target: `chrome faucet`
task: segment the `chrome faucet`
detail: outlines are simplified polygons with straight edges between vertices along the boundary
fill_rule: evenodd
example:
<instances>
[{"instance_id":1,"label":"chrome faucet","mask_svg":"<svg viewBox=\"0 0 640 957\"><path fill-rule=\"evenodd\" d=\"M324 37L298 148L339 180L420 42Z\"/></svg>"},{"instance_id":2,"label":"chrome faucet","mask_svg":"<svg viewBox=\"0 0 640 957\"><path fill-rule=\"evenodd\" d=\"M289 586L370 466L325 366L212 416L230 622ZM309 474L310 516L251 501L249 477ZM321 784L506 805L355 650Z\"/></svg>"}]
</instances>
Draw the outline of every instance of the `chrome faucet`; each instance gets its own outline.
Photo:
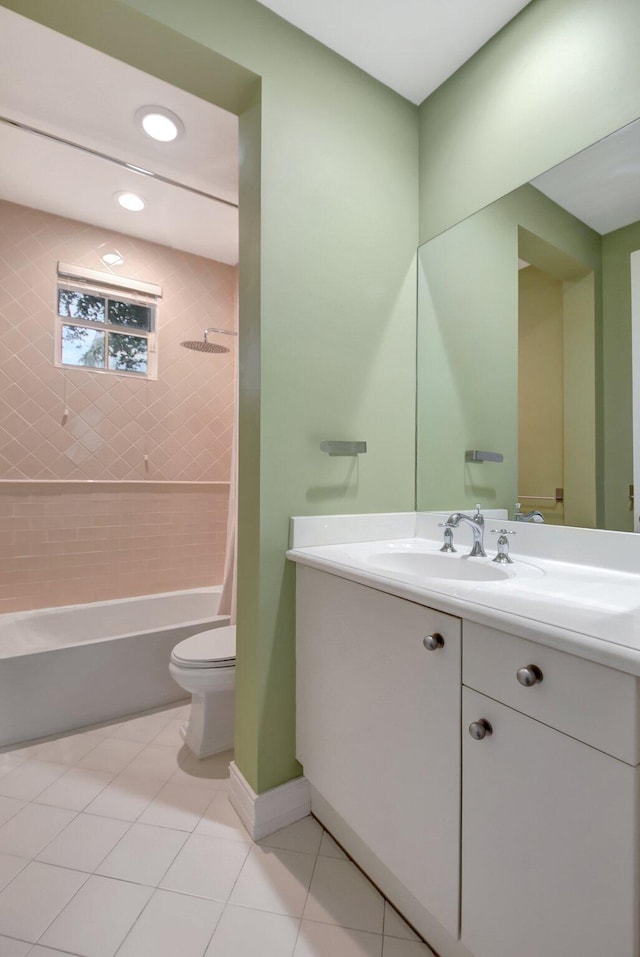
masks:
<instances>
[{"instance_id":1,"label":"chrome faucet","mask_svg":"<svg viewBox=\"0 0 640 957\"><path fill-rule=\"evenodd\" d=\"M514 519L516 521L538 523L544 523L544 515L538 510L533 510L523 514L520 510L520 504L518 501L515 508Z\"/></svg>"},{"instance_id":2,"label":"chrome faucet","mask_svg":"<svg viewBox=\"0 0 640 957\"><path fill-rule=\"evenodd\" d=\"M473 546L468 557L486 557L486 553L483 546L484 526L484 519L480 512L480 505L476 504L476 511L473 516L458 512L452 513L444 525L449 528L457 528L461 522L468 524L471 528L473 536Z\"/></svg>"}]
</instances>

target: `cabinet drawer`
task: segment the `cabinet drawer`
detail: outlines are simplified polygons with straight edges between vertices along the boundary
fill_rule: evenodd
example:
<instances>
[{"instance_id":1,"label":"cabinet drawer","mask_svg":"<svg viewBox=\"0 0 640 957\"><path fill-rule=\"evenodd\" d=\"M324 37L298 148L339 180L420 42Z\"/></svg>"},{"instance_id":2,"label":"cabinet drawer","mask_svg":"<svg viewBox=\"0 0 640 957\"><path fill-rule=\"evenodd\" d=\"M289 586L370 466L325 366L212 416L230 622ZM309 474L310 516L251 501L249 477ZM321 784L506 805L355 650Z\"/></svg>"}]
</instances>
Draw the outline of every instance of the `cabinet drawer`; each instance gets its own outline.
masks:
<instances>
[{"instance_id":1,"label":"cabinet drawer","mask_svg":"<svg viewBox=\"0 0 640 957\"><path fill-rule=\"evenodd\" d=\"M463 627L463 681L465 685L632 765L640 764L638 733L638 679L630 675L507 633L465 621ZM543 678L528 687L518 682L517 671L528 666L538 668Z\"/></svg>"}]
</instances>

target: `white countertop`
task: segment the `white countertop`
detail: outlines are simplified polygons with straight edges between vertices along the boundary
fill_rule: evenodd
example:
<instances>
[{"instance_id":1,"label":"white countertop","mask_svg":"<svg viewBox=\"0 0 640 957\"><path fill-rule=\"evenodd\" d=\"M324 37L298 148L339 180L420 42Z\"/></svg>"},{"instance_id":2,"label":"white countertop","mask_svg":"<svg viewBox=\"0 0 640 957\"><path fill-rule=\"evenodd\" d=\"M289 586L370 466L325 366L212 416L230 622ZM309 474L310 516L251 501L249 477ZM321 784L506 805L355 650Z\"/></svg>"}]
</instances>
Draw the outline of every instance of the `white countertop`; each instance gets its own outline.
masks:
<instances>
[{"instance_id":1,"label":"white countertop","mask_svg":"<svg viewBox=\"0 0 640 957\"><path fill-rule=\"evenodd\" d=\"M513 577L499 581L463 581L423 576L383 568L385 554L414 551L438 556L443 537L437 526L443 515L423 513L416 518L421 535L412 534L416 526L415 512L413 528L406 512L401 514L394 525L393 516L373 516L372 535L383 529L387 536L363 542L365 516L294 519L293 546L286 555L293 561L444 611L640 676L640 574L624 567L636 564L640 572L640 536L580 529L551 529L540 534L537 527L522 528L519 523L488 519L484 545L490 557L468 561L490 564L495 551L495 537L488 534L491 528L504 526L519 533L519 539L510 541L514 565L505 567ZM463 560L471 540L462 528L456 531L457 561ZM313 521L318 522L322 542L333 536L333 543L314 545ZM599 554L616 557L605 566L592 563ZM554 558L540 557L546 543L554 545ZM361 541L343 541L353 517L352 531ZM388 534L397 529L401 533L396 537Z\"/></svg>"}]
</instances>

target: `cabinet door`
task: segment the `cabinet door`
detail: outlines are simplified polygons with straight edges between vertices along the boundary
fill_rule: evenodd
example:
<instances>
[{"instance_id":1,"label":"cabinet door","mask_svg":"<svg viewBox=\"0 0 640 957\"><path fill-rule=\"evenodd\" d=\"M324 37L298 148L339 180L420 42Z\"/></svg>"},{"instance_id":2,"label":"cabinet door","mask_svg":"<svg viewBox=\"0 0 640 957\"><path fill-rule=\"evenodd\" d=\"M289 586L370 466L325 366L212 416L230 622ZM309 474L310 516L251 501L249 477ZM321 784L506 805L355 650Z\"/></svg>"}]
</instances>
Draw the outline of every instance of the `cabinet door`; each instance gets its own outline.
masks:
<instances>
[{"instance_id":1,"label":"cabinet door","mask_svg":"<svg viewBox=\"0 0 640 957\"><path fill-rule=\"evenodd\" d=\"M459 930L460 644L460 620L310 568L297 567L297 752L307 778L406 887L455 937ZM444 646L431 651L424 647L423 638L435 632L443 636Z\"/></svg>"},{"instance_id":2,"label":"cabinet door","mask_svg":"<svg viewBox=\"0 0 640 957\"><path fill-rule=\"evenodd\" d=\"M463 712L462 942L477 957L638 957L637 812L638 770L471 690L463 688ZM469 724L486 718L494 732L481 740L474 740L468 732Z\"/></svg>"}]
</instances>

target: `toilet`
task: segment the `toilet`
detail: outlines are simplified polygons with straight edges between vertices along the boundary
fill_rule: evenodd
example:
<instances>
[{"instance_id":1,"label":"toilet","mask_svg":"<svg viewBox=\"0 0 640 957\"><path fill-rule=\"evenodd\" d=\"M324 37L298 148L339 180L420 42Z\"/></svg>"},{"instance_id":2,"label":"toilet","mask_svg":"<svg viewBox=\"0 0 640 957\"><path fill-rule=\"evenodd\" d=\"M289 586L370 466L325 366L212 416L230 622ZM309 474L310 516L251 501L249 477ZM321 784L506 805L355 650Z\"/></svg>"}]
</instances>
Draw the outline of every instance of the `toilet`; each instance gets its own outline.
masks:
<instances>
[{"instance_id":1,"label":"toilet","mask_svg":"<svg viewBox=\"0 0 640 957\"><path fill-rule=\"evenodd\" d=\"M236 626L230 625L198 633L182 641L175 646L170 658L169 671L176 682L192 695L191 716L179 732L194 755L201 758L232 748L234 739Z\"/></svg>"}]
</instances>

